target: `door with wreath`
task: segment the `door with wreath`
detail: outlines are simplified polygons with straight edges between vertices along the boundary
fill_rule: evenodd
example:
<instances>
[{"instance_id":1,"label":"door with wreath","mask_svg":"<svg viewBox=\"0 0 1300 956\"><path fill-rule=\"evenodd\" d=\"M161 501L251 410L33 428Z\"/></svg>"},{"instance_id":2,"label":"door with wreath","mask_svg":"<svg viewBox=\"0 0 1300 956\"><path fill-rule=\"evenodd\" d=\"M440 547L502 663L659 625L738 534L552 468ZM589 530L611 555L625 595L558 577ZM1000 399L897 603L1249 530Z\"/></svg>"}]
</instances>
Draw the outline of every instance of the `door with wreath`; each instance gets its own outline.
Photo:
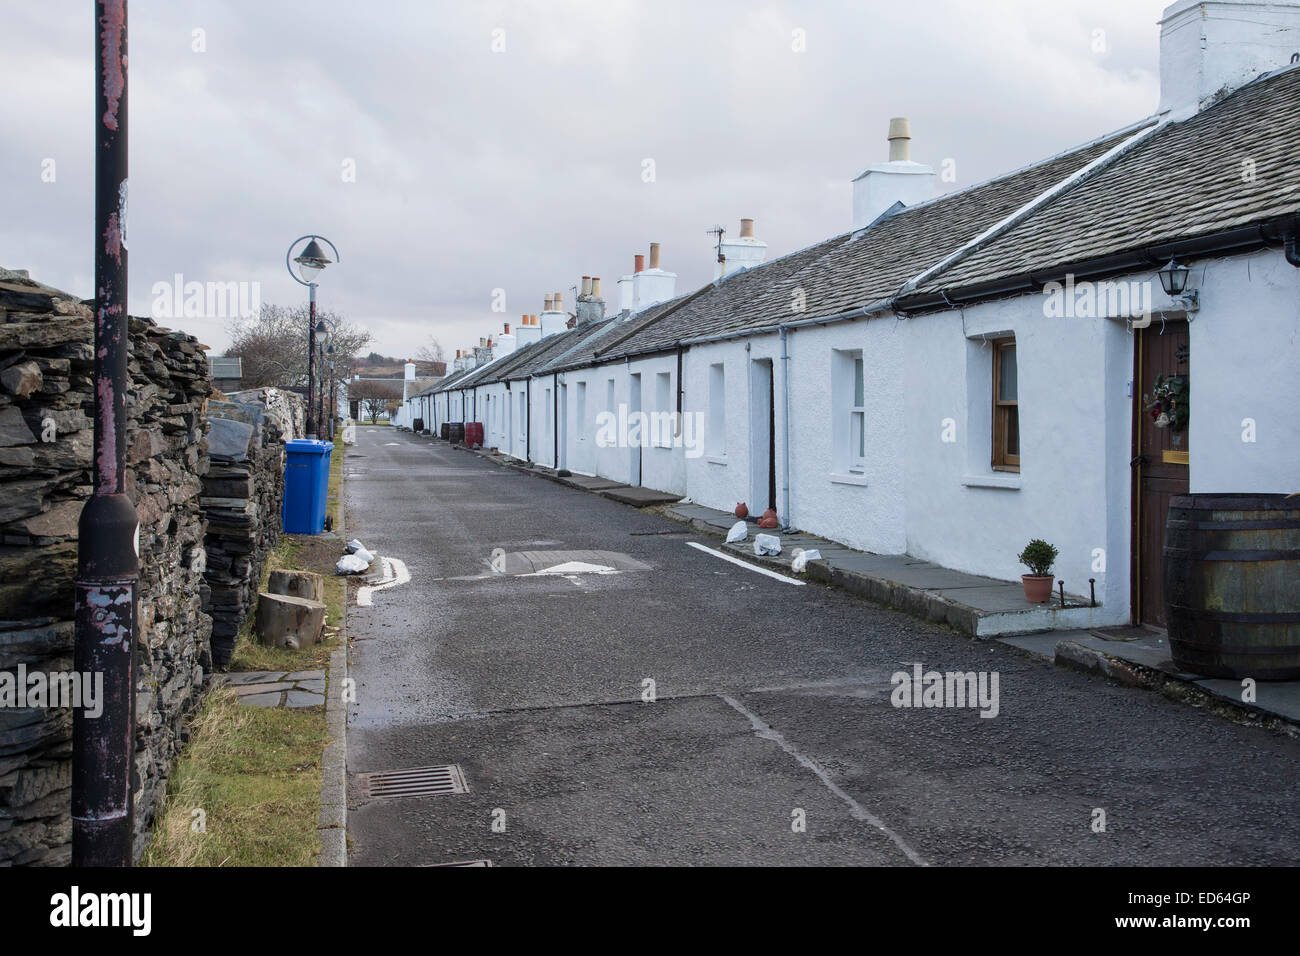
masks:
<instances>
[{"instance_id":1,"label":"door with wreath","mask_svg":"<svg viewBox=\"0 0 1300 956\"><path fill-rule=\"evenodd\" d=\"M1189 344L1187 321L1156 320L1147 328L1136 330L1135 394L1132 610L1134 622L1164 628L1166 621L1163 581L1163 552L1170 498L1188 492Z\"/></svg>"}]
</instances>

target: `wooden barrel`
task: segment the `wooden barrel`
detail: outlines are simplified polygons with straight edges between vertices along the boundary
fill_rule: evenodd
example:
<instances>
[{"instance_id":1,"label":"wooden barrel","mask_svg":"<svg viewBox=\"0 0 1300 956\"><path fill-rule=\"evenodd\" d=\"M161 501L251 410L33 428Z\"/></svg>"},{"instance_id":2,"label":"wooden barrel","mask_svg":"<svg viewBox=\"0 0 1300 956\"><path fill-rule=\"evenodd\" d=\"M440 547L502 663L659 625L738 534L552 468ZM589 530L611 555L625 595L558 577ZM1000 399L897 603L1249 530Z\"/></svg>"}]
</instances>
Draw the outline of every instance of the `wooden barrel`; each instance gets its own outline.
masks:
<instances>
[{"instance_id":1,"label":"wooden barrel","mask_svg":"<svg viewBox=\"0 0 1300 956\"><path fill-rule=\"evenodd\" d=\"M465 437L465 428L464 423L458 422L449 423L448 441L454 444L458 444L463 442Z\"/></svg>"},{"instance_id":2,"label":"wooden barrel","mask_svg":"<svg viewBox=\"0 0 1300 956\"><path fill-rule=\"evenodd\" d=\"M1170 499L1164 556L1165 592L1169 641L1174 664L1182 670L1213 677L1282 680L1300 678L1300 498L1277 495L1232 495L1192 494Z\"/></svg>"}]
</instances>

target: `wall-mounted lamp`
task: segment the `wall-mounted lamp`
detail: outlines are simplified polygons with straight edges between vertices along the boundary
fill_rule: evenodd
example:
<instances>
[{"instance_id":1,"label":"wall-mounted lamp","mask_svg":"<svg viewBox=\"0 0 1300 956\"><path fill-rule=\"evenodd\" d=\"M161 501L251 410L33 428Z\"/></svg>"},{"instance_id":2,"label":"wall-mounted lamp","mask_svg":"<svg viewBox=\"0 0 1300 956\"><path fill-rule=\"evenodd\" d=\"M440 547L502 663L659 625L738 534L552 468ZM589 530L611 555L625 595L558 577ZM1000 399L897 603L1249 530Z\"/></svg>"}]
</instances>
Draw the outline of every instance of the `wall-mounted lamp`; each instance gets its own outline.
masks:
<instances>
[{"instance_id":1,"label":"wall-mounted lamp","mask_svg":"<svg viewBox=\"0 0 1300 956\"><path fill-rule=\"evenodd\" d=\"M1170 263L1157 272L1164 292L1188 313L1197 311L1199 307L1199 295L1197 290L1187 290L1187 283L1191 272L1190 267L1178 263L1176 259L1171 258Z\"/></svg>"}]
</instances>

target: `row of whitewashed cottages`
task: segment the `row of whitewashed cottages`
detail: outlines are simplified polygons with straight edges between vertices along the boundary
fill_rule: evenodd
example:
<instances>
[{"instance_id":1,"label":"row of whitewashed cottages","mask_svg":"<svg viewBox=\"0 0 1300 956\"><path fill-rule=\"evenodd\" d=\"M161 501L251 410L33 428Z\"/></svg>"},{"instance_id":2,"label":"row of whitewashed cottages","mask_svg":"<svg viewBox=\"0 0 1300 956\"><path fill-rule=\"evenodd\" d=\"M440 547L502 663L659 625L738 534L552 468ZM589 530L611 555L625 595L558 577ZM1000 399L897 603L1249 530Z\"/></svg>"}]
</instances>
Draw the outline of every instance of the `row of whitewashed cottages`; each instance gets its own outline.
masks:
<instances>
[{"instance_id":1,"label":"row of whitewashed cottages","mask_svg":"<svg viewBox=\"0 0 1300 956\"><path fill-rule=\"evenodd\" d=\"M1300 69L1278 43L1215 43L1217 22L1180 3L1163 24L1163 103L1152 118L992 181L932 199L933 171L908 159L907 121L892 122L890 160L870 167L855 180L853 230L770 262L747 220L738 238L723 242L715 282L682 296L653 246L649 263L619 281L619 312L606 318L598 280L585 279L573 316L551 295L543 312L458 360L449 378L407 402L406 422L420 417L436 435L442 422L482 422L487 446L522 461L671 492L716 509L776 510L782 524L876 553L905 553L958 570L1013 580L1024 571L1016 557L1030 538L1045 538L1061 550L1055 572L1072 593L1097 592L1092 624L1163 623L1161 552L1169 496L1176 493L1287 493L1300 491L1300 258L1296 251L1300 190ZM1147 400L1159 375L1188 375L1191 414L1186 429L1157 428ZM610 423L636 422L638 411L650 418L640 436ZM1296 8L1272 6L1272 14L1300 27Z\"/></svg>"}]
</instances>

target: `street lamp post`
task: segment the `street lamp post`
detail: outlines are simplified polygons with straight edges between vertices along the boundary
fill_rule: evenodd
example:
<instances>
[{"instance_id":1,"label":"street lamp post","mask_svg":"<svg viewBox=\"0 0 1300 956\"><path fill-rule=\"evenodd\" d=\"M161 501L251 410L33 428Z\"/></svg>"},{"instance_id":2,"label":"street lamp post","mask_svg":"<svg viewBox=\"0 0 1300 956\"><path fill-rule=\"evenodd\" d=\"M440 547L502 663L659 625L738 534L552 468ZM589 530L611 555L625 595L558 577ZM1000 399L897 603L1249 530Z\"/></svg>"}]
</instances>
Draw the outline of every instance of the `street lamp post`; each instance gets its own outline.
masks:
<instances>
[{"instance_id":1,"label":"street lamp post","mask_svg":"<svg viewBox=\"0 0 1300 956\"><path fill-rule=\"evenodd\" d=\"M128 259L126 237L128 156L127 127L127 13L125 0L99 0L95 5L96 85L94 399L92 494L80 514L77 573L74 603L75 632L74 667L78 674L103 678L102 712L92 719L81 706L73 711L72 822L72 864L78 867L130 866L133 861L134 823L133 807L134 731L139 522L135 507L125 491L129 338L127 304Z\"/></svg>"},{"instance_id":2,"label":"street lamp post","mask_svg":"<svg viewBox=\"0 0 1300 956\"><path fill-rule=\"evenodd\" d=\"M316 338L318 329L316 315L316 284L313 280L330 262L340 260L336 246L326 238L315 234L309 234L298 238L291 245L286 253L286 268L294 280L309 287L308 357L307 407L306 426L307 438L312 439L317 438L317 425L314 413L315 360ZM293 257L292 261L298 264L298 273L290 265L290 258L296 246L304 240L309 240L299 255ZM331 261L325 254L317 240L323 241L330 246L335 258Z\"/></svg>"}]
</instances>

